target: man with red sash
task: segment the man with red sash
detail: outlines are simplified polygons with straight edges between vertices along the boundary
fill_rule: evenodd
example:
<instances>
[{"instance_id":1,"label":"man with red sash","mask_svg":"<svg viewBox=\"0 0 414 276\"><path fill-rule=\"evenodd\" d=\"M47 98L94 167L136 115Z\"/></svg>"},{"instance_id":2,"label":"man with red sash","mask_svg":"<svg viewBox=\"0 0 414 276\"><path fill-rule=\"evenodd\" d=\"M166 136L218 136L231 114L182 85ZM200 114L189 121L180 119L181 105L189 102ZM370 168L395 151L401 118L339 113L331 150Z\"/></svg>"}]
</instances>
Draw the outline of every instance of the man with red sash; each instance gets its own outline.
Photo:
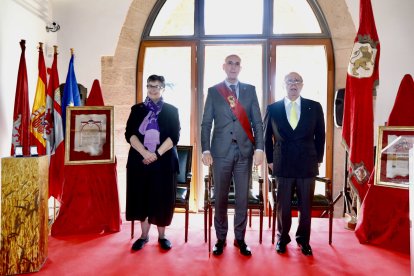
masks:
<instances>
[{"instance_id":1,"label":"man with red sash","mask_svg":"<svg viewBox=\"0 0 414 276\"><path fill-rule=\"evenodd\" d=\"M221 255L226 245L226 239L228 228L227 208L229 189L232 178L235 188L234 244L240 251L242 255L251 256L251 251L244 241L247 221L248 194L252 171L252 161L256 165L262 164L264 147L263 136L263 127L260 110L255 88L251 85L239 82L238 78L241 68L241 58L236 55L228 55L222 67L228 77L224 81L208 89L208 94L206 99L201 127L201 143L203 155L202 160L204 165L212 166L213 178L215 185L215 207L214 224L216 232L217 241L213 249L213 255Z\"/></svg>"}]
</instances>

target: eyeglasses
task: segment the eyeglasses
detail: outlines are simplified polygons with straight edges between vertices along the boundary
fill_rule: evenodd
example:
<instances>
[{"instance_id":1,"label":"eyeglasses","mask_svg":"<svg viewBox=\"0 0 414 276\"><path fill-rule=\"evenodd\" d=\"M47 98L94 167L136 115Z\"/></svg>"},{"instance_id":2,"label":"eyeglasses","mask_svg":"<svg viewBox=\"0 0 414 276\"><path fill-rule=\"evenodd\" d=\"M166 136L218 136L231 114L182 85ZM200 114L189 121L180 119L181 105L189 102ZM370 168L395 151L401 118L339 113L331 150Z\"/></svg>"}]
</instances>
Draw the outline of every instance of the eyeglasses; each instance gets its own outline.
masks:
<instances>
[{"instance_id":1,"label":"eyeglasses","mask_svg":"<svg viewBox=\"0 0 414 276\"><path fill-rule=\"evenodd\" d=\"M286 83L287 85L291 85L295 84L298 85L303 83L303 81L301 80L287 80Z\"/></svg>"},{"instance_id":2,"label":"eyeglasses","mask_svg":"<svg viewBox=\"0 0 414 276\"><path fill-rule=\"evenodd\" d=\"M148 84L146 85L147 89L151 89L160 90L163 88L165 88L159 85L152 85Z\"/></svg>"},{"instance_id":3,"label":"eyeglasses","mask_svg":"<svg viewBox=\"0 0 414 276\"><path fill-rule=\"evenodd\" d=\"M236 61L237 62L234 62L230 60L231 61L227 61L226 64L230 66L234 65L235 66L240 66L240 62Z\"/></svg>"}]
</instances>

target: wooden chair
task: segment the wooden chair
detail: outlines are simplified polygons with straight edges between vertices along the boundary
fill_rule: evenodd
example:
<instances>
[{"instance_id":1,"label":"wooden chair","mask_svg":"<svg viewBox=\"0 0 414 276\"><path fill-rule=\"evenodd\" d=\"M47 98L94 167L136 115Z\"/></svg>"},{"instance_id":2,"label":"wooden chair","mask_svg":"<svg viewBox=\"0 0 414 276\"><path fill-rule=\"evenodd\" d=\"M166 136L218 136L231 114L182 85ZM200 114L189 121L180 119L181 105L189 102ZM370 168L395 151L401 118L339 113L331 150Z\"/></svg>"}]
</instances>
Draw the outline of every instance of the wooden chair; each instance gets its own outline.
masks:
<instances>
[{"instance_id":1,"label":"wooden chair","mask_svg":"<svg viewBox=\"0 0 414 276\"><path fill-rule=\"evenodd\" d=\"M210 167L209 174L205 176L204 180L205 182L204 210L204 232L205 242L209 241L209 251L211 247L211 236L212 214L215 199L214 196L214 183L212 175L212 171ZM263 212L264 208L263 193L263 178L259 177L252 176L254 182L258 182L258 189L254 189L256 186L252 185L249 192L248 210L249 214L249 227L251 227L252 215L252 210L258 210L260 218L259 238L259 242L262 243L263 221ZM233 181L231 182L230 188L228 204L228 209L235 209L235 197ZM253 174L257 173L257 168Z\"/></svg>"},{"instance_id":2,"label":"wooden chair","mask_svg":"<svg viewBox=\"0 0 414 276\"><path fill-rule=\"evenodd\" d=\"M315 194L313 199L312 206L312 216L324 217L328 216L329 220L329 244L333 243L332 242L332 230L333 218L334 206L332 198L332 183L329 178L321 177L316 177L316 183L323 183L325 186L324 194ZM270 226L271 216L273 220L272 227L272 245L275 241L275 235L277 211L276 205L277 201L277 190L276 179L269 173L269 190L269 228ZM298 211L298 202L296 194L292 194L292 211Z\"/></svg>"},{"instance_id":3,"label":"wooden chair","mask_svg":"<svg viewBox=\"0 0 414 276\"><path fill-rule=\"evenodd\" d=\"M175 207L185 209L185 243L188 239L189 215L189 199L191 188L191 183L192 175L191 171L192 163L192 154L193 146L186 146L178 145L177 150L179 162L179 173L177 176L177 183L176 196ZM134 221L131 221L131 240L134 236Z\"/></svg>"}]
</instances>

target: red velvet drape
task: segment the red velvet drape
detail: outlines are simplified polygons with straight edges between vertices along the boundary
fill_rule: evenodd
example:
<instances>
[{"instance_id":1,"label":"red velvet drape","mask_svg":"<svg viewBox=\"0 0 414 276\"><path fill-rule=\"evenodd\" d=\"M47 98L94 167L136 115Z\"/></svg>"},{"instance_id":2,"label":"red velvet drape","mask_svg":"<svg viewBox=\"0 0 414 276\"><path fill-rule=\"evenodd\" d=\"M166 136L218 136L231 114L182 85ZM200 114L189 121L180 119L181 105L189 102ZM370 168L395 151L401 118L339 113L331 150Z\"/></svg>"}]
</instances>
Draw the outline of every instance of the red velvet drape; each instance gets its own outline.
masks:
<instances>
[{"instance_id":1,"label":"red velvet drape","mask_svg":"<svg viewBox=\"0 0 414 276\"><path fill-rule=\"evenodd\" d=\"M118 196L116 163L111 164L65 165L65 181L63 189L62 200L61 206L56 220L52 226L52 236L57 236L81 234L91 234L105 232L116 232L120 231L120 212Z\"/></svg>"},{"instance_id":2,"label":"red velvet drape","mask_svg":"<svg viewBox=\"0 0 414 276\"><path fill-rule=\"evenodd\" d=\"M408 190L373 185L374 181L371 177L370 183L370 187L362 204L357 226L355 232L357 237L361 243L368 243L377 245L406 253L410 253L410 236L409 232L410 228L409 215L409 199ZM387 124L389 126L414 126L414 83L413 78L409 75L405 75L401 82L393 109L390 114Z\"/></svg>"},{"instance_id":3,"label":"red velvet drape","mask_svg":"<svg viewBox=\"0 0 414 276\"><path fill-rule=\"evenodd\" d=\"M117 165L115 160L115 163L103 164L73 165L65 165L63 193L61 199L61 206L56 220L52 226L52 236L57 236L81 234L92 234L104 232L119 232L121 220L117 184ZM104 102L101 89L98 80L95 80L92 87L90 94L87 100L87 106L104 106Z\"/></svg>"}]
</instances>

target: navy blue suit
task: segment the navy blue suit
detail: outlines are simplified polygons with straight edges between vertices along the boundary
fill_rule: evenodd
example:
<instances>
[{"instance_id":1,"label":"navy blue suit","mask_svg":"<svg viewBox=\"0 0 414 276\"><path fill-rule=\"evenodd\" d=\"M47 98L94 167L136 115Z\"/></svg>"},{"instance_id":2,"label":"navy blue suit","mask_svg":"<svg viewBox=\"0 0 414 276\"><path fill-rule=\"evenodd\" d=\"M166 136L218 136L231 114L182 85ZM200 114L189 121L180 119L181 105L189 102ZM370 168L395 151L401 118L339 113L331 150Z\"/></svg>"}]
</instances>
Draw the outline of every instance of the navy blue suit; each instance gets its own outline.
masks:
<instances>
[{"instance_id":1,"label":"navy blue suit","mask_svg":"<svg viewBox=\"0 0 414 276\"><path fill-rule=\"evenodd\" d=\"M319 102L307 99L301 97L301 113L297 126L294 130L289 123L286 113L285 105L283 100L278 101L268 106L264 121L265 151L268 164L273 163L273 174L276 178L278 187L277 199L278 229L278 234L279 240L285 243L290 242L289 232L291 224L291 203L292 189L296 189L300 213L299 226L296 235L296 240L303 242L308 243L310 238L311 206L314 190L314 179L318 173L318 163L323 162L325 138L325 127L323 110Z\"/></svg>"}]
</instances>

